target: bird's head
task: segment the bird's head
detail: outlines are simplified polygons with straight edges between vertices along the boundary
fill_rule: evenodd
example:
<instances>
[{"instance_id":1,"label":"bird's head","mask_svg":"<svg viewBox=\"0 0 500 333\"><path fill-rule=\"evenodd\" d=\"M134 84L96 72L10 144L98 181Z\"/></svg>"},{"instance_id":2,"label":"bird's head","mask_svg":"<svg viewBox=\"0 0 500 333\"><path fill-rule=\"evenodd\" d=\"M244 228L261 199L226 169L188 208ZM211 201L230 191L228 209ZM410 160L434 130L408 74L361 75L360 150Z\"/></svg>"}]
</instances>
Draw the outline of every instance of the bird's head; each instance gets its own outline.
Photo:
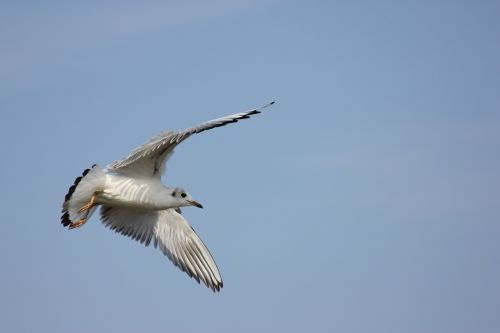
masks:
<instances>
[{"instance_id":1,"label":"bird's head","mask_svg":"<svg viewBox=\"0 0 500 333\"><path fill-rule=\"evenodd\" d=\"M199 208L203 208L203 206L192 198L190 194L187 193L184 189L180 188L172 188L171 190L171 194L172 200L176 205L177 207L188 206L195 206Z\"/></svg>"}]
</instances>

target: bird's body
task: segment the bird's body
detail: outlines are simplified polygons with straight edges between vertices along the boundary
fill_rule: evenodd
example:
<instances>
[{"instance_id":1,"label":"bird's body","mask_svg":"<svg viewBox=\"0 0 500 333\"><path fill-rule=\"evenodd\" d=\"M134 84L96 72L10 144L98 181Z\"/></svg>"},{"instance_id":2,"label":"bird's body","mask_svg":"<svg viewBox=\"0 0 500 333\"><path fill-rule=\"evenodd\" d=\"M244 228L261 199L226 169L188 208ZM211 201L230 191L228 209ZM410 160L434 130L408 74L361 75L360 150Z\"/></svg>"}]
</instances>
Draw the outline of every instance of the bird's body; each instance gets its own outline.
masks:
<instances>
[{"instance_id":1,"label":"bird's body","mask_svg":"<svg viewBox=\"0 0 500 333\"><path fill-rule=\"evenodd\" d=\"M134 178L118 174L106 173L105 184L103 190L96 195L96 203L108 206L118 206L150 210L161 210L171 208L175 208L175 202L169 200L171 191L163 185L163 184L158 178Z\"/></svg>"},{"instance_id":2,"label":"bird's body","mask_svg":"<svg viewBox=\"0 0 500 333\"><path fill-rule=\"evenodd\" d=\"M193 134L248 118L252 115L260 113L263 108L273 104L273 102L261 108L216 119L182 131L164 131L133 151L126 158L113 162L102 170L97 164L85 170L69 189L63 204L61 223L66 227L73 229L84 225L98 206L102 207L99 214L104 225L147 246L152 242L178 267L199 282L204 282L206 286L217 292L223 285L219 270L209 251L186 220L182 216L179 208L183 206L203 207L197 202L182 188L168 188L160 181L167 161L176 146Z\"/></svg>"}]
</instances>

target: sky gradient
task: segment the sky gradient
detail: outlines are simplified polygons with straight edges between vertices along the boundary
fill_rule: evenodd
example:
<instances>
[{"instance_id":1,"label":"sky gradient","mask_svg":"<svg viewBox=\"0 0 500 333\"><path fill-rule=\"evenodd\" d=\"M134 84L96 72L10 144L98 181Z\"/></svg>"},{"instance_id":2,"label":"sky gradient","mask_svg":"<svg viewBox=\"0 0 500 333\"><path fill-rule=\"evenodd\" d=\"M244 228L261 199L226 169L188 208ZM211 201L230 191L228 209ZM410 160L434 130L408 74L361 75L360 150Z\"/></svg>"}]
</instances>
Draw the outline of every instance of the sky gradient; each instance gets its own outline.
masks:
<instances>
[{"instance_id":1,"label":"sky gradient","mask_svg":"<svg viewBox=\"0 0 500 333\"><path fill-rule=\"evenodd\" d=\"M77 2L0 2L0 169L2 228L0 235L0 331L5 332L399 332L453 333L500 332L500 4L496 1L187 1L109 1ZM203 121L261 106L273 99L277 104L251 119L191 137L179 146L167 167L165 183L186 188L206 209L184 208L183 213L211 251L224 278L224 289L217 295L176 269L158 250L148 248L103 228L96 214L82 229L69 231L60 226L60 208L68 187L81 172L95 162L104 167L162 130L187 128Z\"/></svg>"}]
</instances>

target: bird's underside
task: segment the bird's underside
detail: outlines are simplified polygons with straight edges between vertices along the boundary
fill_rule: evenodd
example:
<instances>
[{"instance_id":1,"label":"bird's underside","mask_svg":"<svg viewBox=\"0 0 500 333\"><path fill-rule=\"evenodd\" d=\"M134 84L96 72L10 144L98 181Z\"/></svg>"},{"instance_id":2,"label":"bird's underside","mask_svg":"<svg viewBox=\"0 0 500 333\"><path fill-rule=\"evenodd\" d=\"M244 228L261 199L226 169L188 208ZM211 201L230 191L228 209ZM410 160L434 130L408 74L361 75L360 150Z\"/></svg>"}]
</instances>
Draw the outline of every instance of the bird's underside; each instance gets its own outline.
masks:
<instances>
[{"instance_id":1,"label":"bird's underside","mask_svg":"<svg viewBox=\"0 0 500 333\"><path fill-rule=\"evenodd\" d=\"M166 162L178 144L194 134L249 118L275 102L271 102L263 107L209 121L183 131L165 131L154 137L141 146L135 149L125 158L112 163L104 170L95 165L83 172L69 189L63 204L61 223L70 229L82 227L86 223L98 206L101 206L100 213L103 224L110 229L129 237L147 246L152 242L157 247L179 268L193 278L215 291L220 291L223 285L219 270L209 251L180 212L180 206L194 205L202 207L181 189L168 189L161 184L161 177L164 172Z\"/></svg>"}]
</instances>

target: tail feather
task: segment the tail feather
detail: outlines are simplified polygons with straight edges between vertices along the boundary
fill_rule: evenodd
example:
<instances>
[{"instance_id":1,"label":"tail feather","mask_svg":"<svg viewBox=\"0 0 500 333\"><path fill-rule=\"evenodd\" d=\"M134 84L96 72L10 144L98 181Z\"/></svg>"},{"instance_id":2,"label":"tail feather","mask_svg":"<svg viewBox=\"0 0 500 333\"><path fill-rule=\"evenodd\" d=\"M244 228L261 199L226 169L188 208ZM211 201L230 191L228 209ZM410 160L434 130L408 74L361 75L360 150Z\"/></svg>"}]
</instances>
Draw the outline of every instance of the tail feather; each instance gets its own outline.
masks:
<instances>
[{"instance_id":1,"label":"tail feather","mask_svg":"<svg viewBox=\"0 0 500 333\"><path fill-rule=\"evenodd\" d=\"M68 191L65 197L62 210L61 223L64 227L68 227L72 223L81 219L84 214L79 212L79 209L88 202L89 202L93 194L104 189L105 175L101 168L97 165L94 164L91 168L83 171L82 175L76 178L73 185L69 187ZM94 207L88 215L89 218L95 209Z\"/></svg>"}]
</instances>

